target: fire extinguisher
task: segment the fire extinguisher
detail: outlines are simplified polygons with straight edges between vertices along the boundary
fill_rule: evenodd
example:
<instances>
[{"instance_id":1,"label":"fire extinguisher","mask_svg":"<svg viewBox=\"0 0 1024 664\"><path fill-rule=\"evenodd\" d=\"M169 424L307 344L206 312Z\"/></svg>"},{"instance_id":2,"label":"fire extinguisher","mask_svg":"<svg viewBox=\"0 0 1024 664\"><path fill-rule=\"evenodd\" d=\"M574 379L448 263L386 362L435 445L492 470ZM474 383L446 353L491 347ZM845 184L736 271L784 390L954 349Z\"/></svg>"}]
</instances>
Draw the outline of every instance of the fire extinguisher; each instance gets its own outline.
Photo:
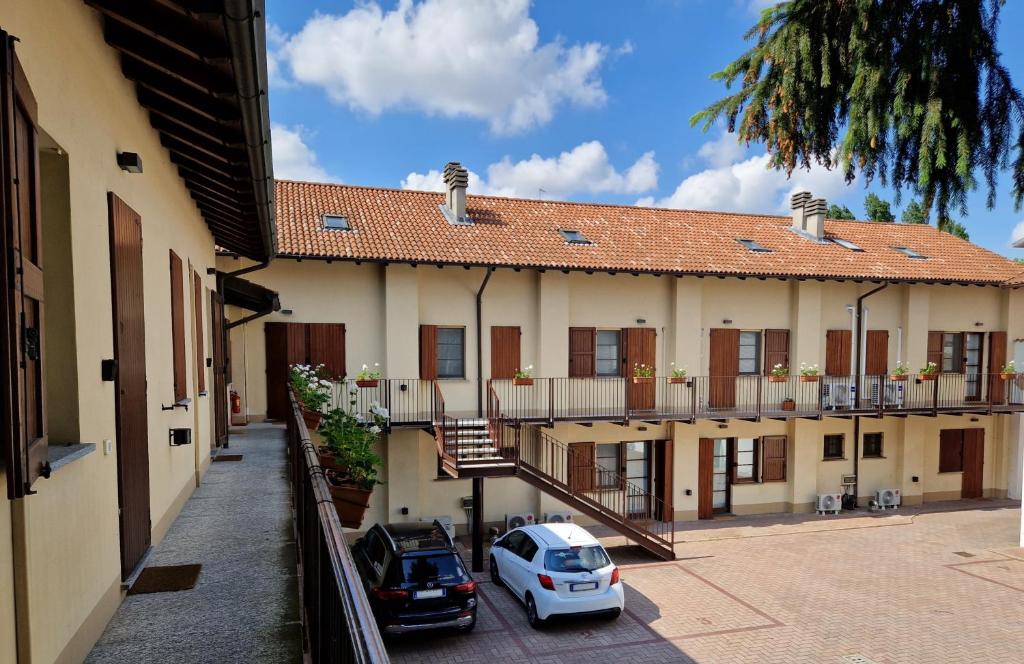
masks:
<instances>
[{"instance_id":1,"label":"fire extinguisher","mask_svg":"<svg viewBox=\"0 0 1024 664\"><path fill-rule=\"evenodd\" d=\"M230 393L231 413L236 414L241 414L241 402L240 395L236 391L232 390Z\"/></svg>"}]
</instances>

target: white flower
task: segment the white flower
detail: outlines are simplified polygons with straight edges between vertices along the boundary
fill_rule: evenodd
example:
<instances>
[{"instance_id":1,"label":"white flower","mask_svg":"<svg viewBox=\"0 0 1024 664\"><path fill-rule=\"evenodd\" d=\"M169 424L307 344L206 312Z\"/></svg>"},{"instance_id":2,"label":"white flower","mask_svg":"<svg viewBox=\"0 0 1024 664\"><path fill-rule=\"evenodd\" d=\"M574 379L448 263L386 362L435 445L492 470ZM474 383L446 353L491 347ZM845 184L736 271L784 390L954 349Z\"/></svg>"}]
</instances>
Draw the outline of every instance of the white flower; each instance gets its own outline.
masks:
<instances>
[{"instance_id":1,"label":"white flower","mask_svg":"<svg viewBox=\"0 0 1024 664\"><path fill-rule=\"evenodd\" d=\"M374 435L379 434L382 430L379 426L375 425L369 427L369 431Z\"/></svg>"},{"instance_id":2,"label":"white flower","mask_svg":"<svg viewBox=\"0 0 1024 664\"><path fill-rule=\"evenodd\" d=\"M365 371L368 369L368 365L364 363L362 366L362 370Z\"/></svg>"},{"instance_id":3,"label":"white flower","mask_svg":"<svg viewBox=\"0 0 1024 664\"><path fill-rule=\"evenodd\" d=\"M378 363L374 363L374 367L378 367L381 365Z\"/></svg>"}]
</instances>

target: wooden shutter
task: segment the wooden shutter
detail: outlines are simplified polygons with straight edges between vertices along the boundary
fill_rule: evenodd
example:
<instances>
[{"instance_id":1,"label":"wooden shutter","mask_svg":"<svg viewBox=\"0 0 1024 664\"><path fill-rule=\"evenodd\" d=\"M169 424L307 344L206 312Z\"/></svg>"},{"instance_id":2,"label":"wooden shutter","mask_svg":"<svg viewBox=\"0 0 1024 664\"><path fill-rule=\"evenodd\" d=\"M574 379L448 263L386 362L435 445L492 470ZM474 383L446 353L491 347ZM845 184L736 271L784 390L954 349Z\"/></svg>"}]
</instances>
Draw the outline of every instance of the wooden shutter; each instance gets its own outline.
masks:
<instances>
[{"instance_id":1,"label":"wooden shutter","mask_svg":"<svg viewBox=\"0 0 1024 664\"><path fill-rule=\"evenodd\" d=\"M194 361L197 375L198 389L201 393L206 391L206 373L204 331L204 302L202 281L200 275L197 271L192 271L194 318Z\"/></svg>"},{"instance_id":2,"label":"wooden shutter","mask_svg":"<svg viewBox=\"0 0 1024 664\"><path fill-rule=\"evenodd\" d=\"M927 362L935 364L941 373L943 364L943 333L940 331L929 331L927 343Z\"/></svg>"},{"instance_id":3,"label":"wooden shutter","mask_svg":"<svg viewBox=\"0 0 1024 664\"><path fill-rule=\"evenodd\" d=\"M998 374L1006 364L1007 348L1007 333L1003 331L991 331L989 335L989 346L988 367L989 401L1001 403L1005 400L1005 383Z\"/></svg>"},{"instance_id":4,"label":"wooden shutter","mask_svg":"<svg viewBox=\"0 0 1024 664\"><path fill-rule=\"evenodd\" d=\"M0 315L4 374L2 378L4 425L4 456L9 496L13 498L27 495L36 479L43 474L48 475L48 440L46 428L45 342L41 214L38 154L37 104L14 52L14 39L0 30L0 180L0 205L4 218L3 246L0 250L0 273L7 282Z\"/></svg>"},{"instance_id":5,"label":"wooden shutter","mask_svg":"<svg viewBox=\"0 0 1024 664\"><path fill-rule=\"evenodd\" d=\"M520 352L521 332L519 326L491 326L491 367L490 378L495 379L512 379L516 371L522 369Z\"/></svg>"},{"instance_id":6,"label":"wooden shutter","mask_svg":"<svg viewBox=\"0 0 1024 664\"><path fill-rule=\"evenodd\" d=\"M568 473L568 486L573 491L589 491L594 489L594 476L596 468L596 446L594 442L577 442L568 444L569 456L567 465Z\"/></svg>"},{"instance_id":7,"label":"wooden shutter","mask_svg":"<svg viewBox=\"0 0 1024 664\"><path fill-rule=\"evenodd\" d=\"M762 482L786 481L786 466L787 436L763 436L761 440L762 462Z\"/></svg>"},{"instance_id":8,"label":"wooden shutter","mask_svg":"<svg viewBox=\"0 0 1024 664\"><path fill-rule=\"evenodd\" d=\"M657 470L655 474L655 482L656 496L659 500L656 516L660 521L672 521L674 516L673 496L674 478L674 448L672 440L661 440L655 442L655 466Z\"/></svg>"},{"instance_id":9,"label":"wooden shutter","mask_svg":"<svg viewBox=\"0 0 1024 664\"><path fill-rule=\"evenodd\" d=\"M972 428L963 430L963 449L962 454L963 466L961 498L981 498L983 494L984 433L984 429L978 428Z\"/></svg>"},{"instance_id":10,"label":"wooden shutter","mask_svg":"<svg viewBox=\"0 0 1024 664\"><path fill-rule=\"evenodd\" d=\"M308 336L308 359L310 364L314 366L322 364L328 375L334 378L342 378L346 376L346 329L344 324L334 323L310 323L306 325Z\"/></svg>"},{"instance_id":11,"label":"wooden shutter","mask_svg":"<svg viewBox=\"0 0 1024 664\"><path fill-rule=\"evenodd\" d=\"M627 401L629 410L653 410L655 406L655 383L634 383L632 379L635 365L646 365L654 368L656 360L657 333L655 328L623 328L622 333L622 338L625 362L625 374L627 378Z\"/></svg>"},{"instance_id":12,"label":"wooden shutter","mask_svg":"<svg viewBox=\"0 0 1024 664\"><path fill-rule=\"evenodd\" d=\"M717 328L710 331L709 400L710 406L716 408L729 408L735 406L736 396L736 379L739 369L739 330L728 328Z\"/></svg>"},{"instance_id":13,"label":"wooden shutter","mask_svg":"<svg viewBox=\"0 0 1024 664\"><path fill-rule=\"evenodd\" d=\"M788 329L766 329L764 332L764 366L763 371L765 375L770 374L771 370L777 365L788 368L790 367L789 350L789 341L790 333Z\"/></svg>"},{"instance_id":14,"label":"wooden shutter","mask_svg":"<svg viewBox=\"0 0 1024 664\"><path fill-rule=\"evenodd\" d=\"M939 472L958 472L963 470L963 430L959 429L945 429L940 431L940 437Z\"/></svg>"},{"instance_id":15,"label":"wooden shutter","mask_svg":"<svg viewBox=\"0 0 1024 664\"><path fill-rule=\"evenodd\" d=\"M420 378L426 380L437 380L438 359L437 348L437 325L420 325L420 332L419 348L420 366Z\"/></svg>"},{"instance_id":16,"label":"wooden shutter","mask_svg":"<svg viewBox=\"0 0 1024 664\"><path fill-rule=\"evenodd\" d=\"M169 253L170 259L170 285L173 381L174 401L179 401L185 399L187 395L185 358L184 319L183 274L181 260L172 249Z\"/></svg>"},{"instance_id":17,"label":"wooden shutter","mask_svg":"<svg viewBox=\"0 0 1024 664\"><path fill-rule=\"evenodd\" d=\"M224 306L221 294L211 290L210 295L211 331L211 350L213 362L213 387L215 434L215 443L217 447L221 447L227 443L228 429L228 416L227 369L226 340L227 332L225 328L224 311Z\"/></svg>"},{"instance_id":18,"label":"wooden shutter","mask_svg":"<svg viewBox=\"0 0 1024 664\"><path fill-rule=\"evenodd\" d=\"M888 373L888 330L867 330L866 348L865 369L866 375L873 376L880 376Z\"/></svg>"},{"instance_id":19,"label":"wooden shutter","mask_svg":"<svg viewBox=\"0 0 1024 664\"><path fill-rule=\"evenodd\" d=\"M569 377L595 377L596 328L571 327L569 331Z\"/></svg>"},{"instance_id":20,"label":"wooden shutter","mask_svg":"<svg viewBox=\"0 0 1024 664\"><path fill-rule=\"evenodd\" d=\"M852 346L851 341L852 335L850 330L828 330L826 334L826 359L825 374L831 376L847 376L851 375L850 367Z\"/></svg>"},{"instance_id":21,"label":"wooden shutter","mask_svg":"<svg viewBox=\"0 0 1024 664\"><path fill-rule=\"evenodd\" d=\"M289 416L289 410L287 394L290 365L308 363L306 324L300 323L291 323L269 322L265 325L266 347L267 408L267 418L282 420Z\"/></svg>"},{"instance_id":22,"label":"wooden shutter","mask_svg":"<svg viewBox=\"0 0 1024 664\"><path fill-rule=\"evenodd\" d=\"M713 504L713 476L714 454L714 440L709 438L699 438L698 474L698 519L711 519L714 511Z\"/></svg>"}]
</instances>

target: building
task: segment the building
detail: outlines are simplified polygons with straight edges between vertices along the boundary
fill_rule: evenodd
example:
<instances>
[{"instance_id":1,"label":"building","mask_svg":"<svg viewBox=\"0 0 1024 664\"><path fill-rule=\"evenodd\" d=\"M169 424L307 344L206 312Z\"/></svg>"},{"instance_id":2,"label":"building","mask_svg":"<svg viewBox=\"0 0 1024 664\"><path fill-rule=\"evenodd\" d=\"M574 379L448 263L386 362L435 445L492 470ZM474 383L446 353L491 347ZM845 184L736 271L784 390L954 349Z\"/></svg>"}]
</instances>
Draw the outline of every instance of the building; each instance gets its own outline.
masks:
<instances>
[{"instance_id":1,"label":"building","mask_svg":"<svg viewBox=\"0 0 1024 664\"><path fill-rule=\"evenodd\" d=\"M634 521L638 541L658 523L736 514L815 511L819 494L855 492L863 506L883 489L899 490L903 504L974 497L1006 497L1020 429L1010 414L1022 408L1021 382L998 375L1009 358L1024 359L1024 293L1008 283L1020 270L1009 260L928 226L825 220L825 201L794 195L792 217L670 210L466 195L465 169L448 164L445 194L285 181L277 182L279 259L252 279L280 293L286 310L231 331L233 385L249 422L284 417L286 366L299 362L325 363L332 374L353 377L362 365L379 363L385 379L377 386L355 390L359 409L376 400L391 408L391 430L382 443L386 483L374 493L369 523L446 515L464 525L469 483L451 478L487 476L483 518L504 528L506 515L529 512L539 518L566 510L613 525ZM533 385L513 385L514 371L532 365ZM225 272L249 263L226 254L218 262ZM633 381L635 365L649 365L655 378ZM817 380L798 377L800 366L821 367ZM788 369L785 379L767 377L776 366ZM917 375L931 361L939 375ZM687 379L671 379L672 369L686 369Z\"/></svg>"},{"instance_id":2,"label":"building","mask_svg":"<svg viewBox=\"0 0 1024 664\"><path fill-rule=\"evenodd\" d=\"M198 3L155 1L6 0L0 4L0 204L5 225L0 270L6 295L0 302L0 414L3 427L0 481L5 488L0 514L0 663L81 662L101 633L151 546L159 542L209 466L211 452L227 435L223 301L266 306L269 294L215 274L216 246L261 263L274 256L274 234L262 2L250 0Z\"/></svg>"}]
</instances>

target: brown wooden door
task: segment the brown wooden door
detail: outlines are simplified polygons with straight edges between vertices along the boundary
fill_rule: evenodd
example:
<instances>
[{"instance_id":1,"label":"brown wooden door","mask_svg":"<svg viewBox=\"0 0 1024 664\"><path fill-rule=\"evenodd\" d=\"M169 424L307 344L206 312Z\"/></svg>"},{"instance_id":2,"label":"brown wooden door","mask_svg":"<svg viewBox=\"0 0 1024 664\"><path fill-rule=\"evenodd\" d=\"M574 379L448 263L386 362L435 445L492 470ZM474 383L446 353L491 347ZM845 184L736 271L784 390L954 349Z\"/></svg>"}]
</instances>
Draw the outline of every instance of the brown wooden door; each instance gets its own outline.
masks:
<instances>
[{"instance_id":1,"label":"brown wooden door","mask_svg":"<svg viewBox=\"0 0 1024 664\"><path fill-rule=\"evenodd\" d=\"M523 369L521 365L521 331L519 326L491 326L491 365L490 378L495 379L510 379L514 377L516 371Z\"/></svg>"},{"instance_id":2,"label":"brown wooden door","mask_svg":"<svg viewBox=\"0 0 1024 664\"><path fill-rule=\"evenodd\" d=\"M979 428L963 429L963 465L961 498L981 498L983 494L984 435L984 429Z\"/></svg>"},{"instance_id":3,"label":"brown wooden door","mask_svg":"<svg viewBox=\"0 0 1024 664\"><path fill-rule=\"evenodd\" d=\"M288 414L288 402L287 391L290 365L307 363L306 326L301 323L282 323L274 322L265 324L266 345L267 419L284 420Z\"/></svg>"},{"instance_id":4,"label":"brown wooden door","mask_svg":"<svg viewBox=\"0 0 1024 664\"><path fill-rule=\"evenodd\" d=\"M594 377L596 370L596 328L591 328L574 327L569 329L569 364L568 373L569 377Z\"/></svg>"},{"instance_id":5,"label":"brown wooden door","mask_svg":"<svg viewBox=\"0 0 1024 664\"><path fill-rule=\"evenodd\" d=\"M734 408L736 403L736 380L739 370L739 330L722 328L710 330L709 399L709 405L713 408Z\"/></svg>"},{"instance_id":6,"label":"brown wooden door","mask_svg":"<svg viewBox=\"0 0 1024 664\"><path fill-rule=\"evenodd\" d=\"M764 375L769 375L774 367L778 366L790 368L789 351L789 329L766 329L764 332L764 352L763 371Z\"/></svg>"},{"instance_id":7,"label":"brown wooden door","mask_svg":"<svg viewBox=\"0 0 1024 664\"><path fill-rule=\"evenodd\" d=\"M888 330L868 330L866 342L865 371L866 375L873 376L880 376L888 374Z\"/></svg>"},{"instance_id":8,"label":"brown wooden door","mask_svg":"<svg viewBox=\"0 0 1024 664\"><path fill-rule=\"evenodd\" d=\"M1006 398L1006 382L1002 380L999 374L1006 363L1007 345L1007 333L1003 331L991 331L989 335L989 349L987 370L988 376L988 398L991 403L1003 403Z\"/></svg>"},{"instance_id":9,"label":"brown wooden door","mask_svg":"<svg viewBox=\"0 0 1024 664\"><path fill-rule=\"evenodd\" d=\"M713 505L713 476L714 454L714 439L701 438L699 442L698 475L698 519L709 519L713 517L714 510Z\"/></svg>"},{"instance_id":10,"label":"brown wooden door","mask_svg":"<svg viewBox=\"0 0 1024 664\"><path fill-rule=\"evenodd\" d=\"M215 427L215 444L218 448L228 444L228 417L227 368L228 360L226 350L226 341L227 333L224 315L224 306L222 294L211 290L211 337L213 369L213 392Z\"/></svg>"},{"instance_id":11,"label":"brown wooden door","mask_svg":"<svg viewBox=\"0 0 1024 664\"><path fill-rule=\"evenodd\" d=\"M567 483L571 491L591 491L594 487L596 467L596 447L594 442L576 442L568 444L567 477Z\"/></svg>"},{"instance_id":12,"label":"brown wooden door","mask_svg":"<svg viewBox=\"0 0 1024 664\"><path fill-rule=\"evenodd\" d=\"M828 330L826 334L826 356L825 373L829 376L851 376L850 364L851 358L851 330Z\"/></svg>"},{"instance_id":13,"label":"brown wooden door","mask_svg":"<svg viewBox=\"0 0 1024 664\"><path fill-rule=\"evenodd\" d=\"M674 517L674 503L673 499L674 481L674 469L673 440L660 440L654 442L654 464L656 469L654 476L654 493L659 501L655 517L662 521L671 521Z\"/></svg>"},{"instance_id":14,"label":"brown wooden door","mask_svg":"<svg viewBox=\"0 0 1024 664\"><path fill-rule=\"evenodd\" d=\"M625 328L622 330L625 362L625 372L627 383L627 403L630 411L647 411L655 409L655 381L635 383L632 379L636 365L645 365L653 368L656 360L656 341L657 337L655 328Z\"/></svg>"},{"instance_id":15,"label":"brown wooden door","mask_svg":"<svg viewBox=\"0 0 1024 664\"><path fill-rule=\"evenodd\" d=\"M346 377L346 355L345 351L346 335L345 325L338 323L309 323L305 325L308 337L308 364L315 366L323 363L325 371L332 377L341 378Z\"/></svg>"},{"instance_id":16,"label":"brown wooden door","mask_svg":"<svg viewBox=\"0 0 1024 664\"><path fill-rule=\"evenodd\" d=\"M118 491L120 516L122 578L127 578L141 561L151 543L149 465L148 452L147 387L146 365L141 217L111 192L108 196L110 232L114 340L114 354L117 365L115 392Z\"/></svg>"}]
</instances>

